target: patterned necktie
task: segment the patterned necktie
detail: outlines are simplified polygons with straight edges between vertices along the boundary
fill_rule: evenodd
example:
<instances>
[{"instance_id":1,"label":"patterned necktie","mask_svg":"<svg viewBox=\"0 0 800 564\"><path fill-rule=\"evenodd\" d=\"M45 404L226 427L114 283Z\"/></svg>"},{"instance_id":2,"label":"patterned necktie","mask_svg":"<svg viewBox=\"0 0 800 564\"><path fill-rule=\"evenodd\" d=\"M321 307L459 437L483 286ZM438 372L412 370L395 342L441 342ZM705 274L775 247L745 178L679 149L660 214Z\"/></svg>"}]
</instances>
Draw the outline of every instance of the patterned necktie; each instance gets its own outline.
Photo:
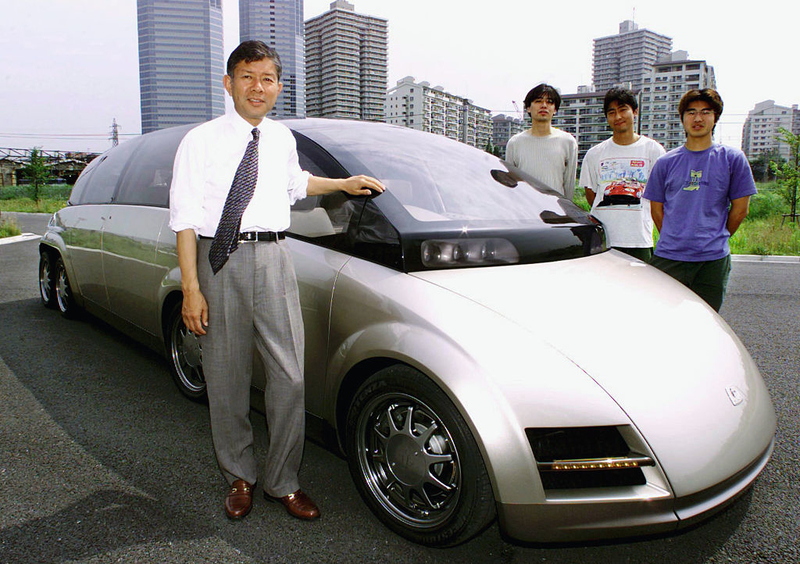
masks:
<instances>
[{"instance_id":1,"label":"patterned necktie","mask_svg":"<svg viewBox=\"0 0 800 564\"><path fill-rule=\"evenodd\" d=\"M209 259L214 275L222 268L230 256L238 247L238 237L242 216L253 195L256 183L258 171L258 150L259 132L258 128L253 128L252 133L253 139L248 144L243 157L238 167L224 205L223 211L209 252Z\"/></svg>"}]
</instances>

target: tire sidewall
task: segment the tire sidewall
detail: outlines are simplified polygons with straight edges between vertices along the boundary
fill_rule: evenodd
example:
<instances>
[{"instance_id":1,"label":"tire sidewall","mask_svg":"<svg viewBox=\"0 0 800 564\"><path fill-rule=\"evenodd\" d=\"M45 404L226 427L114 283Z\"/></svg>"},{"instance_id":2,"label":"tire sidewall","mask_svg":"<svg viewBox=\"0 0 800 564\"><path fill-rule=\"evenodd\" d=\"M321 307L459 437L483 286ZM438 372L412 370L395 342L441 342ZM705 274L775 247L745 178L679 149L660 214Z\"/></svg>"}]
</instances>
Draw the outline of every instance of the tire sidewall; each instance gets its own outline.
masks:
<instances>
[{"instance_id":1,"label":"tire sidewall","mask_svg":"<svg viewBox=\"0 0 800 564\"><path fill-rule=\"evenodd\" d=\"M369 507L384 524L400 535L419 544L442 547L455 545L464 542L485 528L494 516L494 503L488 476L479 450L471 432L453 403L439 387L421 373L405 365L395 365L377 372L363 384L355 395L347 416L345 445L350 472L360 494ZM426 529L415 529L401 522L387 511L375 497L364 478L357 451L358 437L358 424L362 409L375 397L388 393L406 394L429 406L441 420L455 441L460 464L461 486L455 509L449 519L440 525ZM485 508L487 489L491 502L491 508Z\"/></svg>"}]
</instances>

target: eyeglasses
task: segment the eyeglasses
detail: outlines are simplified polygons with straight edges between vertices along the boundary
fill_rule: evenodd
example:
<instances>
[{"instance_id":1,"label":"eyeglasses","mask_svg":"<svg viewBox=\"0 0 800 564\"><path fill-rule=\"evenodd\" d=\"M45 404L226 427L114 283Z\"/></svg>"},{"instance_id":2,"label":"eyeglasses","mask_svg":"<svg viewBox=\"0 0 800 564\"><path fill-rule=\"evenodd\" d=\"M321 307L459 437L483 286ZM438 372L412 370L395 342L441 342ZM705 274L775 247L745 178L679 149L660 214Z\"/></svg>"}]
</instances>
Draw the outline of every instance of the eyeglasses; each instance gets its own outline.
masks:
<instances>
[{"instance_id":1,"label":"eyeglasses","mask_svg":"<svg viewBox=\"0 0 800 564\"><path fill-rule=\"evenodd\" d=\"M710 117L714 115L714 111L710 109L705 109L699 110L693 109L689 109L683 113L691 118L695 118L698 114L704 118Z\"/></svg>"}]
</instances>

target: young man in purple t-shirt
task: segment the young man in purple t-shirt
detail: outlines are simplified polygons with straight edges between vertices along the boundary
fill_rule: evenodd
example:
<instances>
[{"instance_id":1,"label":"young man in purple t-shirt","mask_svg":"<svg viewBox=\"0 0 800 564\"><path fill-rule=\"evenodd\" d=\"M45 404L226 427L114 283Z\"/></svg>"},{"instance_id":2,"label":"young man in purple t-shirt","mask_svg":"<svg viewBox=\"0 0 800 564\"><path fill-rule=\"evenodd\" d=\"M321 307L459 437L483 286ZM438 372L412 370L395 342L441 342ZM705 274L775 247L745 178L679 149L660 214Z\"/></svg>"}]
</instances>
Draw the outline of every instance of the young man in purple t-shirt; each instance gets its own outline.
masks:
<instances>
[{"instance_id":1,"label":"young man in purple t-shirt","mask_svg":"<svg viewBox=\"0 0 800 564\"><path fill-rule=\"evenodd\" d=\"M686 92L679 104L679 111L687 138L685 145L669 152L655 163L643 196L650 201L652 217L660 235L651 264L685 284L718 312L723 302L731 266L729 240L748 213L750 197L757 192L748 161L741 150L713 143L713 133L723 109L723 101L713 88Z\"/></svg>"}]
</instances>

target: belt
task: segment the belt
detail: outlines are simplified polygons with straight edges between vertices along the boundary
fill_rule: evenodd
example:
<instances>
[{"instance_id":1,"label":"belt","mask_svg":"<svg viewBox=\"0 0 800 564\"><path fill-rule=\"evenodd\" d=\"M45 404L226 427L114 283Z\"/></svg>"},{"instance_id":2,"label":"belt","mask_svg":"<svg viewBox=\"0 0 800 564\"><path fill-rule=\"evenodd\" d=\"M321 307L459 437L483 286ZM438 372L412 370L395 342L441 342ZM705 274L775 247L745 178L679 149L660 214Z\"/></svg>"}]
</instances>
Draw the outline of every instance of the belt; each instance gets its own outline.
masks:
<instances>
[{"instance_id":1,"label":"belt","mask_svg":"<svg viewBox=\"0 0 800 564\"><path fill-rule=\"evenodd\" d=\"M238 237L238 241L243 242L252 242L256 241L263 242L265 241L274 242L285 239L285 232L274 232L270 231L260 232L250 231L248 232L241 232Z\"/></svg>"},{"instance_id":2,"label":"belt","mask_svg":"<svg viewBox=\"0 0 800 564\"><path fill-rule=\"evenodd\" d=\"M240 242L274 242L285 239L286 235L285 232L277 232L267 231L263 232L259 231L240 232L237 239ZM213 237L204 236L200 236L201 239L213 239Z\"/></svg>"}]
</instances>

